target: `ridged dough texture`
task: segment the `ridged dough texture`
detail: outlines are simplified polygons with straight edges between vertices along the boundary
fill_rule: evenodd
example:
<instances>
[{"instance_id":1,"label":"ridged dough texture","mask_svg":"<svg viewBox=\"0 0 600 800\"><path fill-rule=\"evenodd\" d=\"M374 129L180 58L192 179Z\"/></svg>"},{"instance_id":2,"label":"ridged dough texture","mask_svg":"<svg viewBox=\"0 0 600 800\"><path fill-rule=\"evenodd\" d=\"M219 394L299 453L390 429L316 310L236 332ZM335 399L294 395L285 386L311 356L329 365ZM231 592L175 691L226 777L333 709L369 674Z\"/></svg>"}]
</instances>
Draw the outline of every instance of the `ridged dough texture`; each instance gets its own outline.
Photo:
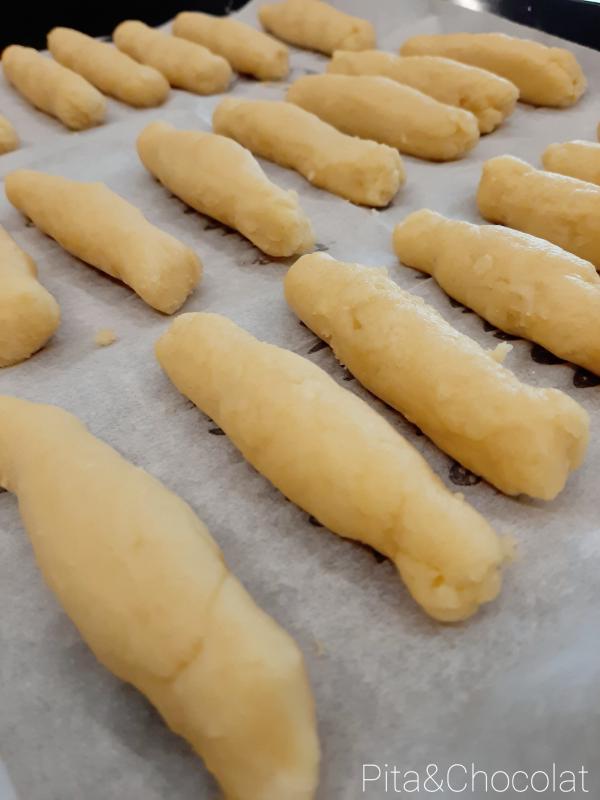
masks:
<instances>
[{"instance_id":1,"label":"ridged dough texture","mask_svg":"<svg viewBox=\"0 0 600 800\"><path fill-rule=\"evenodd\" d=\"M106 99L97 89L81 76L51 59L43 56L34 49L17 45L11 45L2 52L2 65L6 79L35 107L56 118L69 128L75 130L81 130L95 126L105 121Z\"/></svg>"},{"instance_id":2,"label":"ridged dough texture","mask_svg":"<svg viewBox=\"0 0 600 800\"><path fill-rule=\"evenodd\" d=\"M19 145L19 138L14 128L8 119L0 114L0 155L17 149Z\"/></svg>"},{"instance_id":3,"label":"ridged dough texture","mask_svg":"<svg viewBox=\"0 0 600 800\"><path fill-rule=\"evenodd\" d=\"M359 50L374 48L376 44L376 36L374 26L367 20L349 15L320 0L285 0L281 2L260 5L258 15L261 23L265 29L279 38L299 47L330 54L336 49Z\"/></svg>"},{"instance_id":4,"label":"ridged dough texture","mask_svg":"<svg viewBox=\"0 0 600 800\"><path fill-rule=\"evenodd\" d=\"M296 193L283 190L270 181L250 152L236 142L220 135L198 131L179 131L167 123L155 122L146 127L137 139L138 154L145 167L168 189L191 207L237 230L265 253L275 257L283 257L305 252L314 246L314 236L311 224L299 205Z\"/></svg>"},{"instance_id":5,"label":"ridged dough texture","mask_svg":"<svg viewBox=\"0 0 600 800\"><path fill-rule=\"evenodd\" d=\"M98 40L72 29L61 27L57 27L50 31L47 38L48 48L53 57L59 62L82 76L102 92L134 107L153 107L163 103L169 92L169 84L165 77L156 69L139 63L112 45Z\"/></svg>"},{"instance_id":6,"label":"ridged dough texture","mask_svg":"<svg viewBox=\"0 0 600 800\"><path fill-rule=\"evenodd\" d=\"M446 104L462 108L474 114L478 121L480 133L489 133L499 126L513 111L519 95L517 87L509 81L488 71L445 58L434 56L400 56L377 50L354 52L340 50L335 52L327 67L329 73L352 75L379 75L412 87Z\"/></svg>"},{"instance_id":7,"label":"ridged dough texture","mask_svg":"<svg viewBox=\"0 0 600 800\"><path fill-rule=\"evenodd\" d=\"M214 314L201 313L180 315L156 344L158 361L177 388L220 426L249 462L288 498L308 512L335 533L370 545L392 559L415 600L434 618L444 621L462 620L474 614L480 605L497 597L501 583L500 568L506 556L504 544L483 517L460 497L449 492L430 469L422 456L375 411L351 392L344 389L312 362L291 352L255 339L228 319Z\"/></svg>"},{"instance_id":8,"label":"ridged dough texture","mask_svg":"<svg viewBox=\"0 0 600 800\"><path fill-rule=\"evenodd\" d=\"M301 653L292 638L259 608L224 563L222 553L199 518L187 504L158 481L89 433L78 419L59 408L0 396L0 484L18 496L20 513L45 580L99 661L119 678L138 688L158 710L172 730L188 741L220 783L228 800L313 800L319 757L313 703Z\"/></svg>"},{"instance_id":9,"label":"ridged dough texture","mask_svg":"<svg viewBox=\"0 0 600 800\"><path fill-rule=\"evenodd\" d=\"M60 310L55 298L37 281L37 271L34 261L14 241L0 225L0 367L7 367L25 360L44 346L53 335L60 323Z\"/></svg>"},{"instance_id":10,"label":"ridged dough texture","mask_svg":"<svg viewBox=\"0 0 600 800\"><path fill-rule=\"evenodd\" d=\"M508 495L526 494L541 499L553 499L563 488L570 471L580 465L587 446L589 421L586 411L561 391L526 385L469 337L458 332L420 298L402 289L388 277L385 270L336 261L326 255L317 253L301 257L289 270L285 279L285 298L292 309L311 330L331 346L337 359L369 390L410 419L444 451Z\"/></svg>"},{"instance_id":11,"label":"ridged dough texture","mask_svg":"<svg viewBox=\"0 0 600 800\"><path fill-rule=\"evenodd\" d=\"M352 76L336 74L302 76L292 84L287 93L287 100L305 108L345 133L380 142L396 148L404 153L429 160L444 161L459 158L475 146L479 139L479 128L477 120L470 112L443 104L417 90L387 78L378 76Z\"/></svg>"},{"instance_id":12,"label":"ridged dough texture","mask_svg":"<svg viewBox=\"0 0 600 800\"><path fill-rule=\"evenodd\" d=\"M600 278L591 264L541 239L497 226L487 225L478 226L462 221L449 220L431 211L423 210L410 215L394 229L394 249L404 264L432 275L448 294L500 329L536 342L558 356L600 374L600 339L597 334L600 317Z\"/></svg>"},{"instance_id":13,"label":"ridged dough texture","mask_svg":"<svg viewBox=\"0 0 600 800\"><path fill-rule=\"evenodd\" d=\"M346 135L308 111L288 102L252 100L225 97L216 108L213 115L213 128L215 132L233 138L256 155L296 170L313 184L359 204L381 207L388 205L405 180L404 166L398 151L385 145Z\"/></svg>"},{"instance_id":14,"label":"ridged dough texture","mask_svg":"<svg viewBox=\"0 0 600 800\"><path fill-rule=\"evenodd\" d=\"M600 185L600 143L578 140L567 142L550 144L542 154L542 162L545 170L565 175L598 185Z\"/></svg>"},{"instance_id":15,"label":"ridged dough texture","mask_svg":"<svg viewBox=\"0 0 600 800\"><path fill-rule=\"evenodd\" d=\"M457 33L453 34L423 35L410 38L401 46L401 55L434 55L446 57L491 71L511 81L519 88L521 101L539 106L560 107L572 106L586 90L586 80L581 68L574 55L566 49L547 46L531 40L509 36L501 33Z\"/></svg>"},{"instance_id":16,"label":"ridged dough texture","mask_svg":"<svg viewBox=\"0 0 600 800\"><path fill-rule=\"evenodd\" d=\"M289 71L289 55L287 47L269 35L257 30L246 24L230 17L219 17L198 12L181 12L175 18L172 29L174 35L200 44L226 59L234 70L244 74L249 74L260 80L279 80L287 76Z\"/></svg>"},{"instance_id":17,"label":"ridged dough texture","mask_svg":"<svg viewBox=\"0 0 600 800\"><path fill-rule=\"evenodd\" d=\"M488 221L505 225L551 242L600 268L600 186L551 172L536 170L524 161L510 156L501 156L488 160L484 164L477 194L477 201L480 213Z\"/></svg>"},{"instance_id":18,"label":"ridged dough texture","mask_svg":"<svg viewBox=\"0 0 600 800\"><path fill-rule=\"evenodd\" d=\"M114 43L119 49L141 63L153 67L163 74L171 86L199 94L211 94L225 91L228 87L232 77L231 67L225 59L198 44L173 36L167 35L138 21L125 21L118 26L113 33Z\"/></svg>"},{"instance_id":19,"label":"ridged dough texture","mask_svg":"<svg viewBox=\"0 0 600 800\"><path fill-rule=\"evenodd\" d=\"M85 183L29 170L18 170L5 177L6 195L12 204L33 221L38 228L54 239L69 253L128 285L147 303L154 308L168 314L177 311L198 283L202 273L202 265L194 251L170 235L151 224L138 209L112 191L104 183Z\"/></svg>"}]
</instances>

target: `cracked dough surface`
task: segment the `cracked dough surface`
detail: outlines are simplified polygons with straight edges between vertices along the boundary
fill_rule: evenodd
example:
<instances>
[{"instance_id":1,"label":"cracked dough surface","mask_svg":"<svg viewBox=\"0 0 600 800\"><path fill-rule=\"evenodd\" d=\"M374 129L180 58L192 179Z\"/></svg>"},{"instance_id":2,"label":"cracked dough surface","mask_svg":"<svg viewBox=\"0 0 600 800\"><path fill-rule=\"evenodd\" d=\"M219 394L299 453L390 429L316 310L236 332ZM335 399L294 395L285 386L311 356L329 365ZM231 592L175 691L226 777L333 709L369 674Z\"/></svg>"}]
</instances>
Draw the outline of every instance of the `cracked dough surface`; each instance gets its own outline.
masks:
<instances>
[{"instance_id":1,"label":"cracked dough surface","mask_svg":"<svg viewBox=\"0 0 600 800\"><path fill-rule=\"evenodd\" d=\"M565 175L595 184L600 186L600 143L577 140L569 142L550 144L542 154L542 162L545 170Z\"/></svg>"},{"instance_id":2,"label":"cracked dough surface","mask_svg":"<svg viewBox=\"0 0 600 800\"><path fill-rule=\"evenodd\" d=\"M43 576L99 661L118 677L136 687L154 704L173 731L183 736L202 757L230 800L312 800L316 783L319 755L312 698L301 653L291 637L260 609L228 569L219 548L193 510L165 486L89 433L77 418L60 409L0 395L0 484L17 494L20 512Z\"/></svg>"}]
</instances>

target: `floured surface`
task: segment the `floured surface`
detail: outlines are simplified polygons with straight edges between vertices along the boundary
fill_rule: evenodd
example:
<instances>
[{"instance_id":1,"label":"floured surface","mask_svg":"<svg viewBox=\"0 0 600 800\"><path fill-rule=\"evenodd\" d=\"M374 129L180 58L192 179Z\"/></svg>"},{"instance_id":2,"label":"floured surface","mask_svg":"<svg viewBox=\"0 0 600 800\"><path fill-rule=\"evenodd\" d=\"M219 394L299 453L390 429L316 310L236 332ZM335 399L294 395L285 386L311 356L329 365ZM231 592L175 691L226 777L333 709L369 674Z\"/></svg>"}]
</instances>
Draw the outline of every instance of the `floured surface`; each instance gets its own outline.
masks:
<instances>
[{"instance_id":1,"label":"floured surface","mask_svg":"<svg viewBox=\"0 0 600 800\"><path fill-rule=\"evenodd\" d=\"M153 343L170 323L125 287L72 258L23 220L2 196L0 222L37 261L41 281L60 302L64 321L49 347L24 364L0 372L0 392L65 406L121 453L166 483L194 507L224 551L229 564L261 606L295 636L305 655L316 697L324 759L318 800L349 800L385 797L383 782L362 793L361 772L363 761L425 771L427 763L475 762L483 769L508 771L588 768L590 797L600 793L599 720L597 711L600 541L597 488L600 459L600 385L572 367L538 362L550 360L527 342L516 341L505 363L524 381L564 389L591 413L592 439L587 461L554 503L509 499L463 472L399 416L361 389L285 306L282 279L288 261L274 262L236 234L186 208L148 175L135 155L135 136L152 119L165 119L177 127L209 130L211 110L221 97L200 98L174 90L164 107L137 112L109 99L108 125L71 135L59 123L28 107L0 80L0 105L22 138L23 148L0 158L0 177L20 166L83 180L101 180L140 208L149 219L197 250L205 266L205 279L182 310L209 310L225 314L254 334L307 356L375 407L420 450L449 487L461 492L501 531L516 535L521 559L508 570L500 599L466 624L447 628L428 620L408 596L391 564L315 525L247 465L225 436L171 386L153 358ZM217 790L198 759L166 728L142 697L101 669L40 579L13 496L0 493L0 751L21 800L181 800L213 800ZM514 115L460 162L433 164L406 157L407 182L389 209L375 213L314 188L295 173L263 161L268 176L284 187L296 189L315 229L318 244L336 258L388 267L394 280L430 301L453 325L492 350L501 340L474 315L452 305L433 282L397 265L391 242L392 227L410 212L425 206L449 216L479 222L474 195L484 159L509 152L537 166L548 143L579 138L594 140L600 96L594 78L600 67L600 54L570 44L592 82L588 94L571 110L548 110L519 105ZM338 5L353 14L368 12L378 27L380 47L395 50L409 35L449 30L525 30L506 21L433 2L339 0ZM282 99L286 84L262 84L238 78L231 92L244 96ZM324 69L325 57L293 50L291 79ZM109 348L98 348L93 340L100 327L118 330L119 340ZM239 17L256 25L254 2ZM556 43L552 38L526 30L535 39Z\"/></svg>"}]
</instances>

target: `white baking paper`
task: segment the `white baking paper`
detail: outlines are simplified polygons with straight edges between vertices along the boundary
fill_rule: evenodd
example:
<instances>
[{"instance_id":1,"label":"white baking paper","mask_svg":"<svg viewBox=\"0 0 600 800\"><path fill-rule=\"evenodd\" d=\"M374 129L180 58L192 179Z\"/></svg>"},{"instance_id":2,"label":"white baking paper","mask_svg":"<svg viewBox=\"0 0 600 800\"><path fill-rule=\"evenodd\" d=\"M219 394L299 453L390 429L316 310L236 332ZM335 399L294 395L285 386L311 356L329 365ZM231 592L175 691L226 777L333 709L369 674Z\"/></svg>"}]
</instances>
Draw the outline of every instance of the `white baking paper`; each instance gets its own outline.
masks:
<instances>
[{"instance_id":1,"label":"white baking paper","mask_svg":"<svg viewBox=\"0 0 600 800\"><path fill-rule=\"evenodd\" d=\"M519 544L520 560L507 570L501 597L464 625L444 626L431 621L411 600L391 564L315 525L250 467L217 427L182 398L162 373L153 356L153 344L170 323L128 289L75 259L29 224L1 197L0 222L38 262L41 280L60 302L64 322L49 346L26 363L0 372L0 392L64 406L85 421L92 431L185 498L207 524L231 567L262 606L297 639L306 657L317 706L323 757L319 800L356 800L397 794L381 781L362 782L363 763L426 772L428 764L439 764L440 774L452 762L493 771L587 770L587 797L600 797L599 627L600 583L599 468L600 388L581 369L535 362L528 342L516 341L506 363L525 381L563 389L586 407L592 417L592 439L587 461L554 503L510 499L465 473L398 415L361 389L285 306L281 283L288 261L274 262L233 232L189 210L151 178L137 158L134 138L150 119L165 119L180 127L209 129L212 109L218 100L174 91L164 108L136 112L110 100L108 125L76 135L30 107L4 82L0 83L0 110L13 120L23 140L23 149L0 158L0 177L21 166L84 180L101 180L141 208L148 218L195 248L205 264L205 279L183 310L224 313L256 335L305 355L377 409L422 452L451 490L462 491L499 531L514 534ZM145 699L100 667L40 578L13 496L2 492L0 504L0 752L21 800L213 800L218 792L199 759L169 731ZM600 53L570 44L591 81L588 93L573 109L547 110L524 106L462 161L439 165L405 157L409 181L390 207L381 213L358 207L312 187L295 173L265 162L265 171L275 182L298 191L321 245L334 257L388 267L395 281L428 300L457 328L492 349L500 339L475 315L453 305L434 283L398 265L391 248L392 226L415 208L428 207L454 217L479 221L474 194L484 159L509 152L539 166L541 151L552 141L593 138L600 115L598 81ZM555 44L555 39L488 15L428 0L339 0L338 6L374 19L382 47L394 50L411 34L439 31L508 31ZM286 85L238 79L234 94L282 99ZM324 68L324 57L294 50L291 78ZM113 328L119 340L109 348L97 348L93 338L100 328ZM473 792L436 792L442 796L488 797L479 782ZM254 1L238 16L258 26ZM504 797L540 797L532 791Z\"/></svg>"}]
</instances>

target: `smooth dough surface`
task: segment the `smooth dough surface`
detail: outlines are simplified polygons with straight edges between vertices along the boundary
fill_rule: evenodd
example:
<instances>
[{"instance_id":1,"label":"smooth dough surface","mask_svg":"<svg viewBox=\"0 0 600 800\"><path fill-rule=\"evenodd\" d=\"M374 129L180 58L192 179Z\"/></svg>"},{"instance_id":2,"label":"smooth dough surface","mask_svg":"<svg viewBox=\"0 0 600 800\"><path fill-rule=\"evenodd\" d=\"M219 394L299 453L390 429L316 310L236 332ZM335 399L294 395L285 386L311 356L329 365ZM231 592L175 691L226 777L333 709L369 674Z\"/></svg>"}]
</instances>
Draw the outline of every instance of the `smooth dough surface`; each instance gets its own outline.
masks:
<instances>
[{"instance_id":1,"label":"smooth dough surface","mask_svg":"<svg viewBox=\"0 0 600 800\"><path fill-rule=\"evenodd\" d=\"M60 310L55 298L37 281L37 270L34 262L29 255L22 250L4 229L0 225L0 367L7 367L25 360L44 346L58 328L60 321Z\"/></svg>"},{"instance_id":2,"label":"smooth dough surface","mask_svg":"<svg viewBox=\"0 0 600 800\"><path fill-rule=\"evenodd\" d=\"M17 494L21 516L43 577L100 662L118 677L136 687L154 704L172 730L186 739L218 779L228 800L312 800L317 779L319 752L312 699L301 653L291 637L260 609L226 566L219 548L190 506L158 481L89 433L77 418L58 408L0 395L0 485Z\"/></svg>"},{"instance_id":3,"label":"smooth dough surface","mask_svg":"<svg viewBox=\"0 0 600 800\"><path fill-rule=\"evenodd\" d=\"M35 107L57 118L66 126L74 130L81 130L100 124L105 120L106 100L102 94L84 78L53 60L42 55L32 48L12 44L2 52L2 64L5 76L10 83Z\"/></svg>"},{"instance_id":4,"label":"smooth dough surface","mask_svg":"<svg viewBox=\"0 0 600 800\"><path fill-rule=\"evenodd\" d=\"M398 56L391 53L375 50L356 52L338 50L327 65L328 73L352 75L380 75L412 87L446 104L462 108L474 114L478 121L480 133L489 133L497 127L513 112L519 93L517 87L509 81L489 71L437 56Z\"/></svg>"},{"instance_id":5,"label":"smooth dough surface","mask_svg":"<svg viewBox=\"0 0 600 800\"><path fill-rule=\"evenodd\" d=\"M420 298L402 289L388 277L386 270L335 261L325 254L317 253L301 257L289 270L284 281L287 303L311 330L330 345L339 361L368 389L410 419L444 451L507 494L523 494L551 500L563 489L569 472L580 465L587 447L589 422L586 411L561 391L525 385L498 362L495 352L485 350L473 340L457 331Z\"/></svg>"},{"instance_id":6,"label":"smooth dough surface","mask_svg":"<svg viewBox=\"0 0 600 800\"><path fill-rule=\"evenodd\" d=\"M215 134L198 131L179 131L165 122L153 122L143 130L137 140L137 150L142 163L162 184L191 207L237 230L268 255L282 257L305 252L314 246L314 236L311 224L299 205L296 193L284 190L272 183L249 151L231 139Z\"/></svg>"},{"instance_id":7,"label":"smooth dough surface","mask_svg":"<svg viewBox=\"0 0 600 800\"><path fill-rule=\"evenodd\" d=\"M600 185L600 143L578 140L567 142L550 144L542 154L542 162L545 170L569 176L588 182Z\"/></svg>"},{"instance_id":8,"label":"smooth dough surface","mask_svg":"<svg viewBox=\"0 0 600 800\"><path fill-rule=\"evenodd\" d=\"M296 170L314 185L332 192L356 203L373 206L387 206L405 180L404 165L397 150L382 144L346 135L313 114L292 103L275 101L247 100L235 98L226 98L219 103L213 115L213 128L215 132L233 138L256 155Z\"/></svg>"},{"instance_id":9,"label":"smooth dough surface","mask_svg":"<svg viewBox=\"0 0 600 800\"><path fill-rule=\"evenodd\" d=\"M79 74L104 93L135 107L153 107L163 103L169 92L169 84L165 77L156 69L139 63L112 45L98 40L72 29L61 27L57 27L50 31L47 38L49 51L57 61Z\"/></svg>"},{"instance_id":10,"label":"smooth dough surface","mask_svg":"<svg viewBox=\"0 0 600 800\"><path fill-rule=\"evenodd\" d=\"M116 46L137 61L155 68L164 75L171 86L200 94L210 94L225 91L228 87L232 77L231 67L225 59L202 46L178 37L167 35L138 21L125 21L118 26L113 33L113 39Z\"/></svg>"},{"instance_id":11,"label":"smooth dough surface","mask_svg":"<svg viewBox=\"0 0 600 800\"><path fill-rule=\"evenodd\" d=\"M258 14L260 21L264 28L279 38L299 47L330 54L337 49L343 49L356 51L375 47L376 37L374 26L367 20L347 14L320 0L283 0L283 2L260 5Z\"/></svg>"},{"instance_id":12,"label":"smooth dough surface","mask_svg":"<svg viewBox=\"0 0 600 800\"><path fill-rule=\"evenodd\" d=\"M479 141L479 128L477 120L470 112L443 104L415 89L382 76L353 76L336 74L302 76L292 84L287 93L287 100L304 108L348 134L370 139L392 146L405 153L425 159L444 161L459 158L472 148Z\"/></svg>"},{"instance_id":13,"label":"smooth dough surface","mask_svg":"<svg viewBox=\"0 0 600 800\"><path fill-rule=\"evenodd\" d=\"M501 582L500 568L506 556L502 541L479 513L445 488L418 452L376 412L351 392L344 389L315 364L291 352L255 339L228 319L214 314L201 313L180 315L156 344L158 361L180 392L216 421L251 464L285 495L338 535L367 543L392 559L413 597L432 616L445 622L466 619L498 594Z\"/></svg>"},{"instance_id":14,"label":"smooth dough surface","mask_svg":"<svg viewBox=\"0 0 600 800\"><path fill-rule=\"evenodd\" d=\"M151 224L140 211L102 183L85 183L29 170L18 170L5 177L6 195L12 204L33 221L38 228L54 239L68 252L128 285L147 303L163 313L173 313L181 306L201 278L202 266L194 251L170 235Z\"/></svg>"},{"instance_id":15,"label":"smooth dough surface","mask_svg":"<svg viewBox=\"0 0 600 800\"><path fill-rule=\"evenodd\" d=\"M514 37L501 33L456 33L452 34L421 35L410 38L401 46L401 55L436 55L446 57L491 71L511 81L520 89L520 100L538 106L561 107L571 106L581 97L586 87L586 79L574 55L566 49L547 46L532 40Z\"/></svg>"},{"instance_id":16,"label":"smooth dough surface","mask_svg":"<svg viewBox=\"0 0 600 800\"><path fill-rule=\"evenodd\" d=\"M525 162L511 156L501 156L488 160L484 164L477 194L477 201L480 213L486 220L508 226L551 242L600 268L600 187L588 182L550 172L537 170Z\"/></svg>"},{"instance_id":17,"label":"smooth dough surface","mask_svg":"<svg viewBox=\"0 0 600 800\"><path fill-rule=\"evenodd\" d=\"M487 225L480 226L461 221L449 220L431 211L423 210L411 214L395 228L393 237L395 250L400 260L406 265L430 274L448 294L500 329L536 342L560 357L600 374L600 278L591 264L541 239L497 226Z\"/></svg>"},{"instance_id":18,"label":"smooth dough surface","mask_svg":"<svg viewBox=\"0 0 600 800\"><path fill-rule=\"evenodd\" d=\"M0 155L17 149L19 145L19 138L14 128L8 119L0 114Z\"/></svg>"},{"instance_id":19,"label":"smooth dough surface","mask_svg":"<svg viewBox=\"0 0 600 800\"><path fill-rule=\"evenodd\" d=\"M181 12L175 18L172 29L174 35L200 44L226 59L233 69L244 74L249 74L261 80L279 80L287 76L289 69L289 55L287 47L272 37L238 20L228 17L219 17L198 12Z\"/></svg>"}]
</instances>

